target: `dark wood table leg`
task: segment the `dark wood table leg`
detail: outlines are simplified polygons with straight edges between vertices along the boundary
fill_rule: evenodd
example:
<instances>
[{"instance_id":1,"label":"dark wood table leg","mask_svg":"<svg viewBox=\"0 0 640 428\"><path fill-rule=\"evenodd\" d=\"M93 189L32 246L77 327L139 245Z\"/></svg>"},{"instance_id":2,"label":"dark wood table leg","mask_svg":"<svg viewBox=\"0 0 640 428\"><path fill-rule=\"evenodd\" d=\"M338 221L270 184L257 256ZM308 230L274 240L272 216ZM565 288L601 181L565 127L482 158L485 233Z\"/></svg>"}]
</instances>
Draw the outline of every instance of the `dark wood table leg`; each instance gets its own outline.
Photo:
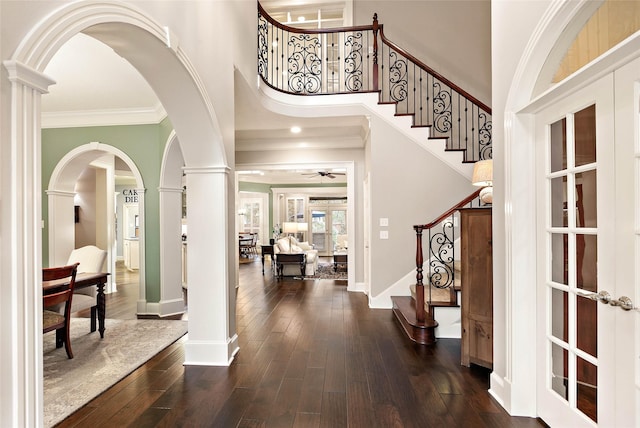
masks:
<instances>
[{"instance_id":1,"label":"dark wood table leg","mask_svg":"<svg viewBox=\"0 0 640 428\"><path fill-rule=\"evenodd\" d=\"M98 323L99 327L98 328L101 338L104 338L105 325L106 305L106 301L104 292L105 282L101 282L97 284L97 307Z\"/></svg>"},{"instance_id":2,"label":"dark wood table leg","mask_svg":"<svg viewBox=\"0 0 640 428\"><path fill-rule=\"evenodd\" d=\"M262 273L264 276L264 270L265 256L263 252L261 257L262 261Z\"/></svg>"}]
</instances>

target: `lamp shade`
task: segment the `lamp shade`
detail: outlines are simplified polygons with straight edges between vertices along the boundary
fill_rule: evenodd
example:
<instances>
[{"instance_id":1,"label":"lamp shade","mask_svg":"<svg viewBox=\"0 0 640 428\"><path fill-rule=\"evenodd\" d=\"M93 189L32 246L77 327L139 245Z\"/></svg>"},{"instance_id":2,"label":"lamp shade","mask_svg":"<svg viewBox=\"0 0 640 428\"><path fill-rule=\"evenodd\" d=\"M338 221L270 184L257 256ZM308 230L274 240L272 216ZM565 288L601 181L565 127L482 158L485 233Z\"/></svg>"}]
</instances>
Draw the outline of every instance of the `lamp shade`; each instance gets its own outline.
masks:
<instances>
[{"instance_id":1,"label":"lamp shade","mask_svg":"<svg viewBox=\"0 0 640 428\"><path fill-rule=\"evenodd\" d=\"M474 164L474 168L472 178L472 185L481 187L492 186L493 176L492 171L493 173L492 160L491 159L478 161Z\"/></svg>"},{"instance_id":2,"label":"lamp shade","mask_svg":"<svg viewBox=\"0 0 640 428\"><path fill-rule=\"evenodd\" d=\"M298 230L297 223L293 222L284 222L283 225L283 232L286 233L296 233Z\"/></svg>"}]
</instances>

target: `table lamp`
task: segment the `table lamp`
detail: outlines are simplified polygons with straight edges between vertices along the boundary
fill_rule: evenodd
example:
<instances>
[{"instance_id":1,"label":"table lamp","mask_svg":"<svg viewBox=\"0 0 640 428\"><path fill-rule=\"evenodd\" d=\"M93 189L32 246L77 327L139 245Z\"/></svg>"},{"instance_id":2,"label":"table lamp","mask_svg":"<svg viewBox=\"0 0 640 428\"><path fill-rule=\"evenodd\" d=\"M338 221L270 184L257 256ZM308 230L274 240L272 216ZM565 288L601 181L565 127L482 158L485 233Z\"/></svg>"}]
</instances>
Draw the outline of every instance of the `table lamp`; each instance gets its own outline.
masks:
<instances>
[{"instance_id":1,"label":"table lamp","mask_svg":"<svg viewBox=\"0 0 640 428\"><path fill-rule=\"evenodd\" d=\"M481 201L487 204L492 204L492 184L493 178L492 169L492 160L488 159L475 162L472 178L472 184L475 186L483 187L479 196Z\"/></svg>"},{"instance_id":2,"label":"table lamp","mask_svg":"<svg viewBox=\"0 0 640 428\"><path fill-rule=\"evenodd\" d=\"M289 234L289 252L291 252L292 242L292 234L297 233L298 229L298 223L292 222L284 222L283 225L283 232L287 234Z\"/></svg>"}]
</instances>

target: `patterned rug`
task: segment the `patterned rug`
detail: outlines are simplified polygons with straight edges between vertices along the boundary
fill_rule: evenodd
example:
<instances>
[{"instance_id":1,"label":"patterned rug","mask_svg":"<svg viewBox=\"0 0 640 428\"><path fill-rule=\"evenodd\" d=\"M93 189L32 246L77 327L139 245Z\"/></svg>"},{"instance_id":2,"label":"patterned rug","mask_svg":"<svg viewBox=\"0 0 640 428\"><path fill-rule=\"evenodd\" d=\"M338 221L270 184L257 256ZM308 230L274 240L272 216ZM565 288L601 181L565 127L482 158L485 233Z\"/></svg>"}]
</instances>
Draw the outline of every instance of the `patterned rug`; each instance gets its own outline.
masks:
<instances>
[{"instance_id":1,"label":"patterned rug","mask_svg":"<svg viewBox=\"0 0 640 428\"><path fill-rule=\"evenodd\" d=\"M71 331L71 342L74 358L68 359L64 347L55 349L55 332L46 333L43 337L44 365L44 427L51 427L65 418L140 366L186 333L187 321L145 320L105 320L105 337L101 340L98 332L89 333L89 318L72 318Z\"/></svg>"},{"instance_id":2,"label":"patterned rug","mask_svg":"<svg viewBox=\"0 0 640 428\"><path fill-rule=\"evenodd\" d=\"M320 263L315 275L306 277L307 278L330 279L342 279L347 280L347 272L343 267L339 267L338 272L334 272L334 268L332 263L328 264Z\"/></svg>"}]
</instances>

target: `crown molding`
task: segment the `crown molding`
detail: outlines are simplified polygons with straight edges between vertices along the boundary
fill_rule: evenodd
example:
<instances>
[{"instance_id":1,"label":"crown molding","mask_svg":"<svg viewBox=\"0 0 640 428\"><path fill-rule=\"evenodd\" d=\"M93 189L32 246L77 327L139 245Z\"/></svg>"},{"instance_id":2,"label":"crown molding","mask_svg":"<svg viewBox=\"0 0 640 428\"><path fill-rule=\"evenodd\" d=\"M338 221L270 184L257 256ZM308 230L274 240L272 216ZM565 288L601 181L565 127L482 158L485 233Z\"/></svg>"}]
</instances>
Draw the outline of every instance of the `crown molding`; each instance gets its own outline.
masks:
<instances>
[{"instance_id":1,"label":"crown molding","mask_svg":"<svg viewBox=\"0 0 640 428\"><path fill-rule=\"evenodd\" d=\"M42 112L41 128L65 128L82 127L105 126L128 125L159 124L168 115L162 106L159 102L155 107L147 108L130 108L120 109L98 110L67 111L59 112Z\"/></svg>"}]
</instances>

